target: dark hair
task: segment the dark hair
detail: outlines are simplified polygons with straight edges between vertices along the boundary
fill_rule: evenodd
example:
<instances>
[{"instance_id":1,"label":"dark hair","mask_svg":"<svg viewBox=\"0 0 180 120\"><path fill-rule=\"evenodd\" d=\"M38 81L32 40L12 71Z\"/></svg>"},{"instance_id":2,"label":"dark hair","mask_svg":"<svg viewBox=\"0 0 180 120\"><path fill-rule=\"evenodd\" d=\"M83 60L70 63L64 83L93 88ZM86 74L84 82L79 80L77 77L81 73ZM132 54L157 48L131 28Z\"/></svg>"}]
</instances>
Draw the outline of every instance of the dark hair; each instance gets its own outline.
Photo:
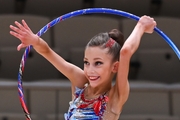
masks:
<instances>
[{"instance_id":1,"label":"dark hair","mask_svg":"<svg viewBox=\"0 0 180 120\"><path fill-rule=\"evenodd\" d=\"M116 41L112 46L108 47L109 49L108 53L113 55L113 61L119 60L119 54L120 50L124 43L124 37L122 33L118 30L116 29L112 29L110 32L100 33L96 35L90 40L86 46L86 48L89 47L94 47L98 46L103 49L107 48L106 44L107 46L107 44L110 39L111 38Z\"/></svg>"}]
</instances>

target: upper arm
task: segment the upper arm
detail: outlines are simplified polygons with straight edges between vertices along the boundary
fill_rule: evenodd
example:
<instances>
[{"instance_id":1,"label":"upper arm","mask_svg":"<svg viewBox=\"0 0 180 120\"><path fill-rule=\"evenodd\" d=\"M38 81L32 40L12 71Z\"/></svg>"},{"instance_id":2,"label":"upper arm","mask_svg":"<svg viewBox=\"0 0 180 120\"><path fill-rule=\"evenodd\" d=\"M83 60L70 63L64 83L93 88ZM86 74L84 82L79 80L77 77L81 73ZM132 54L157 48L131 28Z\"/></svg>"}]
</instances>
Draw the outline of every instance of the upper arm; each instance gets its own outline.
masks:
<instances>
[{"instance_id":1,"label":"upper arm","mask_svg":"<svg viewBox=\"0 0 180 120\"><path fill-rule=\"evenodd\" d=\"M126 100L129 93L129 86L128 77L130 61L131 57L135 52L139 46L141 38L144 32L144 28L139 24L137 24L132 32L125 42L121 50L120 51L119 65L118 69L117 78L116 76L115 92L117 92L117 95L120 96L121 99L125 99ZM124 96L126 97L121 97Z\"/></svg>"},{"instance_id":2,"label":"upper arm","mask_svg":"<svg viewBox=\"0 0 180 120\"><path fill-rule=\"evenodd\" d=\"M119 63L117 75L116 77L116 81L115 84L112 88L109 95L112 99L109 100L111 101L109 101L111 105L112 106L110 106L112 110L119 112L121 112L123 108L123 106L127 100L129 95L130 88L129 87L128 77L129 65L130 57L127 52L127 51L122 50L124 51L122 51L121 50Z\"/></svg>"},{"instance_id":3,"label":"upper arm","mask_svg":"<svg viewBox=\"0 0 180 120\"><path fill-rule=\"evenodd\" d=\"M116 79L116 82L114 88L115 86L114 92L116 93L116 97L117 95L119 100L123 105L124 103L127 99L129 95L129 84L128 79L129 67L131 55L130 51L127 49L122 49L120 53L120 57L118 71Z\"/></svg>"}]
</instances>

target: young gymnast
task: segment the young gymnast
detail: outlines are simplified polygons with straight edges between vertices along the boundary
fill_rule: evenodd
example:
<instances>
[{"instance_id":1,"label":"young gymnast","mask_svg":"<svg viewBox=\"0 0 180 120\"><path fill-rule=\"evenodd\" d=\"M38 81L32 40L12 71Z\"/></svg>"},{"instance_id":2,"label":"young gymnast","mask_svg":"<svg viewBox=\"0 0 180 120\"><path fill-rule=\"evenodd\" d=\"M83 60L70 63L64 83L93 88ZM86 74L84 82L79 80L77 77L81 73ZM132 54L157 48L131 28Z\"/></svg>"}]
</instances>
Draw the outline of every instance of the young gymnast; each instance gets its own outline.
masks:
<instances>
[{"instance_id":1,"label":"young gymnast","mask_svg":"<svg viewBox=\"0 0 180 120\"><path fill-rule=\"evenodd\" d=\"M156 23L152 17L146 16L142 16L137 23L135 27L125 42L122 34L118 29L114 29L109 32L105 33L100 33L92 38L86 46L84 53L84 70L66 61L60 56L53 51L44 40L33 33L24 20L22 20L22 24L16 21L15 22L16 26L10 25L11 31L9 33L19 39L21 43L17 48L18 52L22 48L32 45L35 50L44 57L50 62L62 73L71 81L72 85L72 92L73 96L68 112L64 115L66 120L118 120L124 105L128 98L130 89L128 81L129 64L131 57L135 52L137 50L141 40L142 35L145 33L152 33ZM111 84L114 77L115 79L115 84Z\"/></svg>"}]
</instances>

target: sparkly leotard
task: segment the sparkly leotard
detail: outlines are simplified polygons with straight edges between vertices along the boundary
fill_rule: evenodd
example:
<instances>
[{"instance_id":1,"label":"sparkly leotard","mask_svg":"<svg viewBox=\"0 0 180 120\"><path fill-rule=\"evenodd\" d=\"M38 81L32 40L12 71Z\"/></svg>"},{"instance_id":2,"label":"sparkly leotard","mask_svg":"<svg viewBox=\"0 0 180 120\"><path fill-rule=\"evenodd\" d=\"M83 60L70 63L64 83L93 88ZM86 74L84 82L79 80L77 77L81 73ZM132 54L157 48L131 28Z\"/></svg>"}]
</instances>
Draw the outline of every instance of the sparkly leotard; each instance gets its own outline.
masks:
<instances>
[{"instance_id":1,"label":"sparkly leotard","mask_svg":"<svg viewBox=\"0 0 180 120\"><path fill-rule=\"evenodd\" d=\"M75 96L76 95L74 100L70 102L70 106L68 111L69 112L64 114L65 120L102 120L103 114L105 112L106 108L106 104L108 100L107 96L106 95L106 94L101 95L97 98L89 100L88 98L88 100L84 98L84 92L85 88L83 89L76 88L75 92Z\"/></svg>"}]
</instances>

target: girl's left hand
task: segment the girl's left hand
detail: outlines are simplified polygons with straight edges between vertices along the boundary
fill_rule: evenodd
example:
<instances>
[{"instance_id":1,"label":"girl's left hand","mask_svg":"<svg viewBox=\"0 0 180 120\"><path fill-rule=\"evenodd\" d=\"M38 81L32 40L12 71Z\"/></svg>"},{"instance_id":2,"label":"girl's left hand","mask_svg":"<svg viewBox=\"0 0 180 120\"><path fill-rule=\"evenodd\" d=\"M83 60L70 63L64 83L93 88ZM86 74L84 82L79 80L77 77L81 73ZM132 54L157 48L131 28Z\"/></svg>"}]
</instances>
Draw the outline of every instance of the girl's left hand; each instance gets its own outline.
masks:
<instances>
[{"instance_id":1,"label":"girl's left hand","mask_svg":"<svg viewBox=\"0 0 180 120\"><path fill-rule=\"evenodd\" d=\"M147 33L152 33L153 32L156 25L157 25L156 21L153 20L155 19L148 16L145 15L143 16L139 19L138 24L142 24L140 25L144 28L144 32Z\"/></svg>"}]
</instances>

